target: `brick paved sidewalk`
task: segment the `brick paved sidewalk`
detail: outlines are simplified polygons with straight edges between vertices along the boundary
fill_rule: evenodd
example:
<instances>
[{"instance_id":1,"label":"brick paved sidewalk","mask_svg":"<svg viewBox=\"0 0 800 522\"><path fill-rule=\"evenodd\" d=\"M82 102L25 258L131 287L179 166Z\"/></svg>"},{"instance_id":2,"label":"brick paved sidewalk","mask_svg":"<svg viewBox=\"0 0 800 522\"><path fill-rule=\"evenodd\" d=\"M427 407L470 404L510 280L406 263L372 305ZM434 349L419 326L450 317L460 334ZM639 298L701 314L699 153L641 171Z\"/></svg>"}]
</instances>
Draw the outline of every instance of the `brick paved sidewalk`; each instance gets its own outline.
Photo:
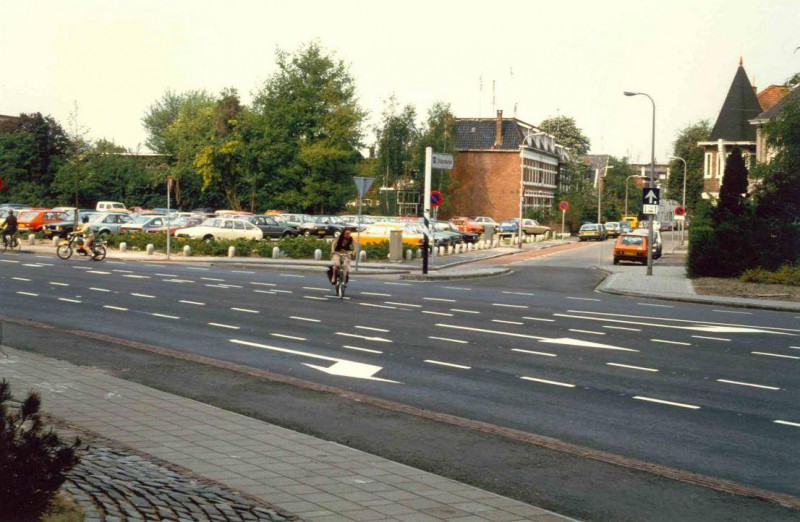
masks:
<instances>
[{"instance_id":1,"label":"brick paved sidewalk","mask_svg":"<svg viewBox=\"0 0 800 522\"><path fill-rule=\"evenodd\" d=\"M571 519L507 498L372 455L114 377L99 371L3 346L0 356L0 375L10 381L16 395L34 389L41 393L45 412L128 447L235 489L289 513L310 521L435 521L439 520L564 522ZM217 515L214 520L230 520Z\"/></svg>"}]
</instances>

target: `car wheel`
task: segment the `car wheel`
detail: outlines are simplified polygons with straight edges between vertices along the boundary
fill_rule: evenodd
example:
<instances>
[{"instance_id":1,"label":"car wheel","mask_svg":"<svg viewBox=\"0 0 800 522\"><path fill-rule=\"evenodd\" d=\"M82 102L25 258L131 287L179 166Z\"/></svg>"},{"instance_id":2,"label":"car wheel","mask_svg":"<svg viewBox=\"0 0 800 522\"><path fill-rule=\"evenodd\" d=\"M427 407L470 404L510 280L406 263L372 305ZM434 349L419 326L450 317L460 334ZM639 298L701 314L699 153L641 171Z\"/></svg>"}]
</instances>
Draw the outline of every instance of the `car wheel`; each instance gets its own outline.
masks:
<instances>
[{"instance_id":1,"label":"car wheel","mask_svg":"<svg viewBox=\"0 0 800 522\"><path fill-rule=\"evenodd\" d=\"M333 236L334 238L338 238L341 234L341 231L338 231L338 230L334 232Z\"/></svg>"},{"instance_id":2,"label":"car wheel","mask_svg":"<svg viewBox=\"0 0 800 522\"><path fill-rule=\"evenodd\" d=\"M618 259L620 258L614 257L613 262L614 265L618 265L620 260Z\"/></svg>"},{"instance_id":3,"label":"car wheel","mask_svg":"<svg viewBox=\"0 0 800 522\"><path fill-rule=\"evenodd\" d=\"M207 236L203 237L203 241L209 243L213 241L214 241L214 237L211 235L205 235Z\"/></svg>"},{"instance_id":4,"label":"car wheel","mask_svg":"<svg viewBox=\"0 0 800 522\"><path fill-rule=\"evenodd\" d=\"M291 234L293 233L289 231L285 231L282 235L283 238L291 237L295 234Z\"/></svg>"},{"instance_id":5,"label":"car wheel","mask_svg":"<svg viewBox=\"0 0 800 522\"><path fill-rule=\"evenodd\" d=\"M311 231L309 230L305 230L303 233L304 236L306 237L310 237L311 235Z\"/></svg>"}]
</instances>

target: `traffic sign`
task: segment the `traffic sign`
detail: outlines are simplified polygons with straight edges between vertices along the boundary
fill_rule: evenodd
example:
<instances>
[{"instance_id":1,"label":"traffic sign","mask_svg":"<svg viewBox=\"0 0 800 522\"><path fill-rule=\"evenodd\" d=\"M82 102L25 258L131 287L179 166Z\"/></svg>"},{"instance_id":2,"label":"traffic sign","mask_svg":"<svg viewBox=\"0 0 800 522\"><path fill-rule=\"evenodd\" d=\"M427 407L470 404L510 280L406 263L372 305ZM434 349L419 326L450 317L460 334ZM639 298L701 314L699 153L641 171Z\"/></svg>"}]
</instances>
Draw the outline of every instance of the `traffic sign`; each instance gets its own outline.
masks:
<instances>
[{"instance_id":1,"label":"traffic sign","mask_svg":"<svg viewBox=\"0 0 800 522\"><path fill-rule=\"evenodd\" d=\"M433 190L430 194L430 203L432 207L436 207L440 206L443 202L443 196L439 191Z\"/></svg>"},{"instance_id":2,"label":"traffic sign","mask_svg":"<svg viewBox=\"0 0 800 522\"><path fill-rule=\"evenodd\" d=\"M674 214L676 217L680 217L684 216L686 212L684 207L680 206L676 206L674 210Z\"/></svg>"},{"instance_id":3,"label":"traffic sign","mask_svg":"<svg viewBox=\"0 0 800 522\"><path fill-rule=\"evenodd\" d=\"M570 206L568 202L566 200L562 200L559 204L559 208L564 212L568 210Z\"/></svg>"},{"instance_id":4,"label":"traffic sign","mask_svg":"<svg viewBox=\"0 0 800 522\"><path fill-rule=\"evenodd\" d=\"M371 186L375 178L355 176L353 178L357 188L360 198L362 199Z\"/></svg>"},{"instance_id":5,"label":"traffic sign","mask_svg":"<svg viewBox=\"0 0 800 522\"><path fill-rule=\"evenodd\" d=\"M660 199L660 189L656 188L646 188L643 190L642 205L651 205L658 206ZM656 211L651 213L657 213Z\"/></svg>"},{"instance_id":6,"label":"traffic sign","mask_svg":"<svg viewBox=\"0 0 800 522\"><path fill-rule=\"evenodd\" d=\"M643 214L648 215L657 215L658 213L659 205L644 204L643 207Z\"/></svg>"},{"instance_id":7,"label":"traffic sign","mask_svg":"<svg viewBox=\"0 0 800 522\"><path fill-rule=\"evenodd\" d=\"M454 165L454 160L452 154L437 153L433 153L431 159L431 168L447 170L451 170Z\"/></svg>"}]
</instances>

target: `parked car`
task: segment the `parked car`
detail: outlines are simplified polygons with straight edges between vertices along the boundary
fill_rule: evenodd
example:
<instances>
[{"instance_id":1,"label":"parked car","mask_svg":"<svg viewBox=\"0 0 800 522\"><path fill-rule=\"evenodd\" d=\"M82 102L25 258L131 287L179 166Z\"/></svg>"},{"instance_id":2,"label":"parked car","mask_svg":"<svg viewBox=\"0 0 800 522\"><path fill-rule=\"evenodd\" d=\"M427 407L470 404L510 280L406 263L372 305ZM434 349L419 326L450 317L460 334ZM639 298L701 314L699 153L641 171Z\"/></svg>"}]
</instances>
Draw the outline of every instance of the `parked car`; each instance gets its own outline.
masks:
<instances>
[{"instance_id":1,"label":"parked car","mask_svg":"<svg viewBox=\"0 0 800 522\"><path fill-rule=\"evenodd\" d=\"M582 225L579 231L579 241L584 241L592 239L603 241L607 239L607 232L605 228L602 224L593 223Z\"/></svg>"},{"instance_id":2,"label":"parked car","mask_svg":"<svg viewBox=\"0 0 800 522\"><path fill-rule=\"evenodd\" d=\"M522 227L523 235L541 235L551 230L550 227L541 225L535 220L527 218L523 218L522 223ZM502 221L497 228L498 235L514 235L519 233L519 218Z\"/></svg>"},{"instance_id":3,"label":"parked car","mask_svg":"<svg viewBox=\"0 0 800 522\"><path fill-rule=\"evenodd\" d=\"M273 216L261 215L257 215L253 216L241 216L236 219L243 219L257 226L262 232L264 238L294 237L300 233L294 228L287 225L287 224L278 222Z\"/></svg>"},{"instance_id":4,"label":"parked car","mask_svg":"<svg viewBox=\"0 0 800 522\"><path fill-rule=\"evenodd\" d=\"M368 216L345 215L343 216L339 216L341 219L351 230L356 231L359 229L363 230L369 225L375 223L375 220Z\"/></svg>"},{"instance_id":5,"label":"parked car","mask_svg":"<svg viewBox=\"0 0 800 522\"><path fill-rule=\"evenodd\" d=\"M620 234L615 243L613 257L613 262L616 266L621 261L627 261L640 262L647 265L647 237L640 234Z\"/></svg>"},{"instance_id":6,"label":"parked car","mask_svg":"<svg viewBox=\"0 0 800 522\"><path fill-rule=\"evenodd\" d=\"M176 232L176 237L184 237L192 239L202 239L207 241L211 241L221 239L250 239L259 240L263 239L263 234L259 228L243 219L235 219L231 217L213 218L208 219L197 226L182 229Z\"/></svg>"},{"instance_id":7,"label":"parked car","mask_svg":"<svg viewBox=\"0 0 800 522\"><path fill-rule=\"evenodd\" d=\"M481 232L485 231L485 226L489 225L493 226L496 231L499 225L495 220L490 217L484 216L476 216L471 218L471 222L475 225L481 227Z\"/></svg>"},{"instance_id":8,"label":"parked car","mask_svg":"<svg viewBox=\"0 0 800 522\"><path fill-rule=\"evenodd\" d=\"M338 237L345 228L345 225L339 223L335 216L305 216L306 220L299 226L298 230L303 236L334 237Z\"/></svg>"},{"instance_id":9,"label":"parked car","mask_svg":"<svg viewBox=\"0 0 800 522\"><path fill-rule=\"evenodd\" d=\"M620 235L621 231L621 224L618 222L605 222L604 225L606 229L608 237L616 237Z\"/></svg>"},{"instance_id":10,"label":"parked car","mask_svg":"<svg viewBox=\"0 0 800 522\"><path fill-rule=\"evenodd\" d=\"M151 212L133 215L131 220L127 223L120 225L120 233L130 233L143 231L143 225L149 222L154 218L164 218L161 214ZM159 224L163 224L162 220Z\"/></svg>"},{"instance_id":11,"label":"parked car","mask_svg":"<svg viewBox=\"0 0 800 522\"><path fill-rule=\"evenodd\" d=\"M89 217L89 221L96 233L100 235L113 234L117 234L122 232L122 227L132 222L133 219L130 215L117 212L110 213L94 213Z\"/></svg>"},{"instance_id":12,"label":"parked car","mask_svg":"<svg viewBox=\"0 0 800 522\"><path fill-rule=\"evenodd\" d=\"M17 217L18 225L18 229L20 233L33 232L41 231L45 224L61 221L64 221L70 217L66 212L61 212L44 209L35 209L20 212Z\"/></svg>"},{"instance_id":13,"label":"parked car","mask_svg":"<svg viewBox=\"0 0 800 522\"><path fill-rule=\"evenodd\" d=\"M119 212L128 213L128 211L124 204L120 202L106 201L99 201L96 205L95 210L99 212Z\"/></svg>"},{"instance_id":14,"label":"parked car","mask_svg":"<svg viewBox=\"0 0 800 522\"><path fill-rule=\"evenodd\" d=\"M56 237L66 238L68 234L74 230L75 220L73 213L67 212L67 219L45 224L41 231L46 238ZM82 209L78 213L78 223L82 223L84 218L87 217L90 219L97 213L95 211Z\"/></svg>"},{"instance_id":15,"label":"parked car","mask_svg":"<svg viewBox=\"0 0 800 522\"><path fill-rule=\"evenodd\" d=\"M435 231L449 233L458 234L461 240L455 241L459 243L476 243L480 238L480 234L472 232L466 232L458 229L454 223L447 221L436 221L432 223Z\"/></svg>"},{"instance_id":16,"label":"parked car","mask_svg":"<svg viewBox=\"0 0 800 522\"><path fill-rule=\"evenodd\" d=\"M654 229L653 233L654 233L653 256L656 260L662 256L663 248L663 244L662 237L659 231ZM648 235L648 229L644 228L638 228L631 233L634 235L639 235L647 237Z\"/></svg>"},{"instance_id":17,"label":"parked car","mask_svg":"<svg viewBox=\"0 0 800 522\"><path fill-rule=\"evenodd\" d=\"M156 217L152 218L150 223L145 223L142 228L142 231L148 234L165 234L168 229L173 237L177 231L187 227L187 224L191 218L185 217L180 217L176 215L169 215L171 216ZM162 224L160 226L158 220L161 220Z\"/></svg>"},{"instance_id":18,"label":"parked car","mask_svg":"<svg viewBox=\"0 0 800 522\"><path fill-rule=\"evenodd\" d=\"M458 229L464 232L475 233L479 235L483 233L483 226L473 222L469 217L457 217L450 219L450 222L454 224Z\"/></svg>"},{"instance_id":19,"label":"parked car","mask_svg":"<svg viewBox=\"0 0 800 522\"><path fill-rule=\"evenodd\" d=\"M303 222L309 220L310 216L299 214L283 213L275 217L278 221L284 224L297 230Z\"/></svg>"},{"instance_id":20,"label":"parked car","mask_svg":"<svg viewBox=\"0 0 800 522\"><path fill-rule=\"evenodd\" d=\"M620 221L619 224L619 234L627 233L631 233L634 229L631 226L629 222L625 221Z\"/></svg>"}]
</instances>

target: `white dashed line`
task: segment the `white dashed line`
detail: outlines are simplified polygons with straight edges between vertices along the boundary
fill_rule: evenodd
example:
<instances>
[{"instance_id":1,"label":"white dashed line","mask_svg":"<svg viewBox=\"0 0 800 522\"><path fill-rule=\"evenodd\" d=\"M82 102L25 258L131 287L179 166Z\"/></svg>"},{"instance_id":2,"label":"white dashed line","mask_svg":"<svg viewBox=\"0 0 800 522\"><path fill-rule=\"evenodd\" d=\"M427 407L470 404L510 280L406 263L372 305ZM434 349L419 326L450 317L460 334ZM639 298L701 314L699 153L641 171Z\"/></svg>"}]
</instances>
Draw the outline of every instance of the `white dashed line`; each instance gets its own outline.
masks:
<instances>
[{"instance_id":1,"label":"white dashed line","mask_svg":"<svg viewBox=\"0 0 800 522\"><path fill-rule=\"evenodd\" d=\"M49 282L50 285L68 287L69 285L69 284L58 282L51 282L53 281Z\"/></svg>"},{"instance_id":2,"label":"white dashed line","mask_svg":"<svg viewBox=\"0 0 800 522\"><path fill-rule=\"evenodd\" d=\"M205 306L205 303L201 302L190 301L186 300L179 300L180 303L193 305L200 306Z\"/></svg>"},{"instance_id":3,"label":"white dashed line","mask_svg":"<svg viewBox=\"0 0 800 522\"><path fill-rule=\"evenodd\" d=\"M293 336L275 333L271 333L272 336L282 338L293 340L301 341L305 341L308 339L301 337Z\"/></svg>"},{"instance_id":4,"label":"white dashed line","mask_svg":"<svg viewBox=\"0 0 800 522\"><path fill-rule=\"evenodd\" d=\"M732 339L713 337L694 335L692 335L691 337L699 339L711 340L722 341L730 342L731 340Z\"/></svg>"},{"instance_id":5,"label":"white dashed line","mask_svg":"<svg viewBox=\"0 0 800 522\"><path fill-rule=\"evenodd\" d=\"M268 294L272 295L276 295L274 291L258 290L254 290L253 292L255 293Z\"/></svg>"},{"instance_id":6,"label":"white dashed line","mask_svg":"<svg viewBox=\"0 0 800 522\"><path fill-rule=\"evenodd\" d=\"M606 335L606 333L604 332L591 331L578 329L570 329L568 330L574 332L578 333L582 333L596 335Z\"/></svg>"},{"instance_id":7,"label":"white dashed line","mask_svg":"<svg viewBox=\"0 0 800 522\"><path fill-rule=\"evenodd\" d=\"M455 299L437 298L430 297L426 297L422 300L433 301L444 302L455 303L456 301Z\"/></svg>"},{"instance_id":8,"label":"white dashed line","mask_svg":"<svg viewBox=\"0 0 800 522\"><path fill-rule=\"evenodd\" d=\"M257 310L248 309L232 307L230 309L234 311L244 312L245 313L258 314L261 313Z\"/></svg>"},{"instance_id":9,"label":"white dashed line","mask_svg":"<svg viewBox=\"0 0 800 522\"><path fill-rule=\"evenodd\" d=\"M30 279L17 277L12 277L13 280L29 282L31 281Z\"/></svg>"},{"instance_id":10,"label":"white dashed line","mask_svg":"<svg viewBox=\"0 0 800 522\"><path fill-rule=\"evenodd\" d=\"M526 316L523 316L522 319L535 321L546 322L554 322L556 321L552 319L542 318L538 318Z\"/></svg>"},{"instance_id":11,"label":"white dashed line","mask_svg":"<svg viewBox=\"0 0 800 522\"><path fill-rule=\"evenodd\" d=\"M461 344L469 344L469 342L467 341L441 337L429 336L428 339L438 340L456 343Z\"/></svg>"},{"instance_id":12,"label":"white dashed line","mask_svg":"<svg viewBox=\"0 0 800 522\"><path fill-rule=\"evenodd\" d=\"M357 328L355 329L360 329L374 331L386 333L390 332L390 330L381 328L362 326L357 325L353 327Z\"/></svg>"},{"instance_id":13,"label":"white dashed line","mask_svg":"<svg viewBox=\"0 0 800 522\"><path fill-rule=\"evenodd\" d=\"M431 364L448 367L467 370L471 369L471 367L450 363L440 361L432 360L424 360L424 362Z\"/></svg>"},{"instance_id":14,"label":"white dashed line","mask_svg":"<svg viewBox=\"0 0 800 522\"><path fill-rule=\"evenodd\" d=\"M224 279L217 278L201 277L201 280L203 280L217 282L223 282L226 280Z\"/></svg>"},{"instance_id":15,"label":"white dashed line","mask_svg":"<svg viewBox=\"0 0 800 522\"><path fill-rule=\"evenodd\" d=\"M294 292L287 290L281 290L275 289L271 291L275 293L282 293L291 294Z\"/></svg>"},{"instance_id":16,"label":"white dashed line","mask_svg":"<svg viewBox=\"0 0 800 522\"><path fill-rule=\"evenodd\" d=\"M303 286L302 289L314 291L318 291L327 292L330 290L328 288L316 287L307 287Z\"/></svg>"},{"instance_id":17,"label":"white dashed line","mask_svg":"<svg viewBox=\"0 0 800 522\"><path fill-rule=\"evenodd\" d=\"M800 350L800 346L789 346L788 348L792 349L796 349Z\"/></svg>"},{"instance_id":18,"label":"white dashed line","mask_svg":"<svg viewBox=\"0 0 800 522\"><path fill-rule=\"evenodd\" d=\"M538 355L550 357L557 357L557 354L556 354L545 352L534 351L521 349L511 349L511 351L516 352L528 354Z\"/></svg>"},{"instance_id":19,"label":"white dashed line","mask_svg":"<svg viewBox=\"0 0 800 522\"><path fill-rule=\"evenodd\" d=\"M115 269L111 270L114 272L121 273L133 273L133 271L129 270Z\"/></svg>"},{"instance_id":20,"label":"white dashed line","mask_svg":"<svg viewBox=\"0 0 800 522\"><path fill-rule=\"evenodd\" d=\"M670 305L655 304L649 303L637 303L637 305L644 306L656 307L667 308L674 308L674 306Z\"/></svg>"},{"instance_id":21,"label":"white dashed line","mask_svg":"<svg viewBox=\"0 0 800 522\"><path fill-rule=\"evenodd\" d=\"M422 310L424 311L420 311L425 314L436 315L442 316L453 317L453 314L441 312L428 311Z\"/></svg>"},{"instance_id":22,"label":"white dashed line","mask_svg":"<svg viewBox=\"0 0 800 522\"><path fill-rule=\"evenodd\" d=\"M289 316L290 319L293 319L302 321L319 323L321 320L296 316Z\"/></svg>"},{"instance_id":23,"label":"white dashed line","mask_svg":"<svg viewBox=\"0 0 800 522\"><path fill-rule=\"evenodd\" d=\"M192 267L187 267L188 270L206 271L210 270L208 268Z\"/></svg>"},{"instance_id":24,"label":"white dashed line","mask_svg":"<svg viewBox=\"0 0 800 522\"><path fill-rule=\"evenodd\" d=\"M508 332L504 332L493 330L483 329L470 327L437 323L436 326L439 327L456 329L460 330L464 330L501 335L524 338L539 340L543 340L547 338L543 337L529 335Z\"/></svg>"},{"instance_id":25,"label":"white dashed line","mask_svg":"<svg viewBox=\"0 0 800 522\"><path fill-rule=\"evenodd\" d=\"M651 372L659 372L659 370L658 369L643 367L628 365L616 363L606 363L606 365L624 368L644 371Z\"/></svg>"},{"instance_id":26,"label":"white dashed line","mask_svg":"<svg viewBox=\"0 0 800 522\"><path fill-rule=\"evenodd\" d=\"M155 299L155 296L146 294L136 293L131 293L130 295L138 297Z\"/></svg>"},{"instance_id":27,"label":"white dashed line","mask_svg":"<svg viewBox=\"0 0 800 522\"><path fill-rule=\"evenodd\" d=\"M111 272L96 270L89 270L84 273L90 274L105 275L111 275Z\"/></svg>"},{"instance_id":28,"label":"white dashed line","mask_svg":"<svg viewBox=\"0 0 800 522\"><path fill-rule=\"evenodd\" d=\"M391 294L372 292L360 292L361 295L366 295L384 297L390 297L392 296Z\"/></svg>"},{"instance_id":29,"label":"white dashed line","mask_svg":"<svg viewBox=\"0 0 800 522\"><path fill-rule=\"evenodd\" d=\"M155 274L156 276L165 277L175 278L179 277L175 274L171 274L157 273Z\"/></svg>"},{"instance_id":30,"label":"white dashed line","mask_svg":"<svg viewBox=\"0 0 800 522\"><path fill-rule=\"evenodd\" d=\"M157 317L165 318L170 319L177 320L181 317L169 315L156 313L151 313L150 315Z\"/></svg>"},{"instance_id":31,"label":"white dashed line","mask_svg":"<svg viewBox=\"0 0 800 522\"><path fill-rule=\"evenodd\" d=\"M280 277L284 277L299 278L304 278L306 277L302 275L286 274L279 274Z\"/></svg>"},{"instance_id":32,"label":"white dashed line","mask_svg":"<svg viewBox=\"0 0 800 522\"><path fill-rule=\"evenodd\" d=\"M668 405L690 409L696 410L701 408L699 406L663 400L652 398L645 397L641 396L634 396L633 399Z\"/></svg>"},{"instance_id":33,"label":"white dashed line","mask_svg":"<svg viewBox=\"0 0 800 522\"><path fill-rule=\"evenodd\" d=\"M643 331L641 329L625 327L613 326L602 326L603 328L610 329L628 331L634 331L639 332Z\"/></svg>"},{"instance_id":34,"label":"white dashed line","mask_svg":"<svg viewBox=\"0 0 800 522\"><path fill-rule=\"evenodd\" d=\"M529 296L533 296L536 295L532 293L520 292L503 291L502 293L505 294L514 295Z\"/></svg>"},{"instance_id":35,"label":"white dashed line","mask_svg":"<svg viewBox=\"0 0 800 522\"><path fill-rule=\"evenodd\" d=\"M151 277L149 276L135 275L127 274L122 276L128 278L141 279L148 279Z\"/></svg>"},{"instance_id":36,"label":"white dashed line","mask_svg":"<svg viewBox=\"0 0 800 522\"><path fill-rule=\"evenodd\" d=\"M505 324L520 325L524 325L524 323L522 322L514 321L510 321L493 319L492 322Z\"/></svg>"},{"instance_id":37,"label":"white dashed line","mask_svg":"<svg viewBox=\"0 0 800 522\"><path fill-rule=\"evenodd\" d=\"M721 313L735 314L748 315L752 315L752 312L734 311L720 310L714 309L711 311Z\"/></svg>"},{"instance_id":38,"label":"white dashed line","mask_svg":"<svg viewBox=\"0 0 800 522\"><path fill-rule=\"evenodd\" d=\"M303 296L303 298L313 300L320 300L327 301L327 298L325 297L311 296Z\"/></svg>"},{"instance_id":39,"label":"white dashed line","mask_svg":"<svg viewBox=\"0 0 800 522\"><path fill-rule=\"evenodd\" d=\"M77 303L82 303L82 301L74 299L62 298L58 298L58 300L66 302Z\"/></svg>"},{"instance_id":40,"label":"white dashed line","mask_svg":"<svg viewBox=\"0 0 800 522\"><path fill-rule=\"evenodd\" d=\"M751 352L752 354L768 356L782 358L786 358L791 359L800 360L800 357L772 353L764 352L759 352L753 351L755 352Z\"/></svg>"},{"instance_id":41,"label":"white dashed line","mask_svg":"<svg viewBox=\"0 0 800 522\"><path fill-rule=\"evenodd\" d=\"M128 308L114 306L108 305L103 305L103 308L111 309L114 310L127 312L128 310Z\"/></svg>"},{"instance_id":42,"label":"white dashed line","mask_svg":"<svg viewBox=\"0 0 800 522\"><path fill-rule=\"evenodd\" d=\"M597 302L601 301L600 299L592 298L571 297L567 297L567 299L573 300L592 301L597 301Z\"/></svg>"},{"instance_id":43,"label":"white dashed line","mask_svg":"<svg viewBox=\"0 0 800 522\"><path fill-rule=\"evenodd\" d=\"M525 305L516 305L497 303L492 303L492 306L501 307L511 308L520 309L526 309L529 307Z\"/></svg>"},{"instance_id":44,"label":"white dashed line","mask_svg":"<svg viewBox=\"0 0 800 522\"><path fill-rule=\"evenodd\" d=\"M784 425L796 427L800 427L800 423L791 422L782 420L775 420L774 423Z\"/></svg>"},{"instance_id":45,"label":"white dashed line","mask_svg":"<svg viewBox=\"0 0 800 522\"><path fill-rule=\"evenodd\" d=\"M742 382L723 379L717 379L717 382L745 386L773 390L780 390L780 387L775 387Z\"/></svg>"},{"instance_id":46,"label":"white dashed line","mask_svg":"<svg viewBox=\"0 0 800 522\"><path fill-rule=\"evenodd\" d=\"M181 279L174 278L172 279L166 279L162 280L165 282L180 283L193 283L196 281Z\"/></svg>"},{"instance_id":47,"label":"white dashed line","mask_svg":"<svg viewBox=\"0 0 800 522\"><path fill-rule=\"evenodd\" d=\"M337 335L349 337L358 338L371 341L379 342L392 343L393 341L384 338L378 337L372 337L349 333L343 332L336 332L335 335Z\"/></svg>"},{"instance_id":48,"label":"white dashed line","mask_svg":"<svg viewBox=\"0 0 800 522\"><path fill-rule=\"evenodd\" d=\"M343 348L370 353L377 354L381 354L384 352L377 350L373 350L365 348L357 347L349 345L343 345Z\"/></svg>"},{"instance_id":49,"label":"white dashed line","mask_svg":"<svg viewBox=\"0 0 800 522\"><path fill-rule=\"evenodd\" d=\"M482 312L478 311L469 310L461 309L450 309L450 311L454 312L463 313L475 314L479 314Z\"/></svg>"},{"instance_id":50,"label":"white dashed line","mask_svg":"<svg viewBox=\"0 0 800 522\"><path fill-rule=\"evenodd\" d=\"M452 287L448 286L443 288L447 289L463 291L471 291L471 289L470 288L460 287Z\"/></svg>"},{"instance_id":51,"label":"white dashed line","mask_svg":"<svg viewBox=\"0 0 800 522\"><path fill-rule=\"evenodd\" d=\"M36 297L40 295L37 293L33 293L21 291L17 291L16 293L22 295L31 296Z\"/></svg>"},{"instance_id":52,"label":"white dashed line","mask_svg":"<svg viewBox=\"0 0 800 522\"><path fill-rule=\"evenodd\" d=\"M374 304L368 303L358 303L363 306L382 308L387 309L397 309L397 307Z\"/></svg>"},{"instance_id":53,"label":"white dashed line","mask_svg":"<svg viewBox=\"0 0 800 522\"><path fill-rule=\"evenodd\" d=\"M385 285L404 286L411 286L411 284L410 283L406 283L388 282L384 282Z\"/></svg>"},{"instance_id":54,"label":"white dashed line","mask_svg":"<svg viewBox=\"0 0 800 522\"><path fill-rule=\"evenodd\" d=\"M209 322L208 325L223 328L229 329L233 329L237 330L241 328L240 327L217 323Z\"/></svg>"},{"instance_id":55,"label":"white dashed line","mask_svg":"<svg viewBox=\"0 0 800 522\"><path fill-rule=\"evenodd\" d=\"M259 282L250 282L251 285L267 286L272 287L276 286L276 284Z\"/></svg>"},{"instance_id":56,"label":"white dashed line","mask_svg":"<svg viewBox=\"0 0 800 522\"><path fill-rule=\"evenodd\" d=\"M0 262L11 263L19 263L19 261L15 260L10 260L0 259Z\"/></svg>"},{"instance_id":57,"label":"white dashed line","mask_svg":"<svg viewBox=\"0 0 800 522\"><path fill-rule=\"evenodd\" d=\"M573 384L565 383L561 382L541 379L526 376L522 376L521 379L523 380L536 382L541 383L554 385L564 387L573 388L577 387Z\"/></svg>"},{"instance_id":58,"label":"white dashed line","mask_svg":"<svg viewBox=\"0 0 800 522\"><path fill-rule=\"evenodd\" d=\"M232 269L231 273L250 274L254 274L256 272L251 271L233 270Z\"/></svg>"},{"instance_id":59,"label":"white dashed line","mask_svg":"<svg viewBox=\"0 0 800 522\"><path fill-rule=\"evenodd\" d=\"M691 343L682 342L666 340L656 339L650 339L650 341L654 342L670 344L686 346L691 346Z\"/></svg>"},{"instance_id":60,"label":"white dashed line","mask_svg":"<svg viewBox=\"0 0 800 522\"><path fill-rule=\"evenodd\" d=\"M89 290L93 291L109 293L111 290L100 288L90 287Z\"/></svg>"},{"instance_id":61,"label":"white dashed line","mask_svg":"<svg viewBox=\"0 0 800 522\"><path fill-rule=\"evenodd\" d=\"M394 302L390 302L386 301L385 303L389 305L392 305L404 307L409 307L420 308L423 306L419 305L406 303Z\"/></svg>"}]
</instances>

